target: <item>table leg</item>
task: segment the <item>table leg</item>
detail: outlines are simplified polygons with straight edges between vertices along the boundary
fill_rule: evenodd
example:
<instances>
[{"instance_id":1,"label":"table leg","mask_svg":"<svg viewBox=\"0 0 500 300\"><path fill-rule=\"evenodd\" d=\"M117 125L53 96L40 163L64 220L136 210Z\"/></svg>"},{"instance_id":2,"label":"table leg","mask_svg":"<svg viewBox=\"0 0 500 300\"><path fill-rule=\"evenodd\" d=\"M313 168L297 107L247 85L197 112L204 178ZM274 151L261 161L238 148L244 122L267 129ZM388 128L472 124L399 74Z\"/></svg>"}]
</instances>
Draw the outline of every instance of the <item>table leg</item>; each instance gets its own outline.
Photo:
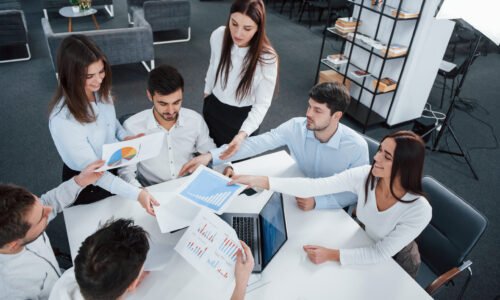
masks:
<instances>
[{"instance_id":1,"label":"table leg","mask_svg":"<svg viewBox=\"0 0 500 300\"><path fill-rule=\"evenodd\" d=\"M72 32L72 19L70 16L68 19L68 32Z\"/></svg>"},{"instance_id":2,"label":"table leg","mask_svg":"<svg viewBox=\"0 0 500 300\"><path fill-rule=\"evenodd\" d=\"M96 29L100 29L99 26L99 25L95 17L95 15L92 15L92 18L95 25Z\"/></svg>"}]
</instances>

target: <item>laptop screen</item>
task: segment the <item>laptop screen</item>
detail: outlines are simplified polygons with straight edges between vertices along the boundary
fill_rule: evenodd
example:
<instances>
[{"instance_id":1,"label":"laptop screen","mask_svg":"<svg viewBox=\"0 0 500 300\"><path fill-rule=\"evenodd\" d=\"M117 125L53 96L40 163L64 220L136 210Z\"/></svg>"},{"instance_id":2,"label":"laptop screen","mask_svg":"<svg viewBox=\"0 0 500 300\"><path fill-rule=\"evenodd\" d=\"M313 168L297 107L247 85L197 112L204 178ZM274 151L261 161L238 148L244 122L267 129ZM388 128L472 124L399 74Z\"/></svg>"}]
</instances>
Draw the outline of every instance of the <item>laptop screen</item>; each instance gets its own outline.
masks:
<instances>
[{"instance_id":1,"label":"laptop screen","mask_svg":"<svg viewBox=\"0 0 500 300\"><path fill-rule=\"evenodd\" d=\"M287 239L287 234L283 206L282 197L280 193L274 193L269 200L260 213L261 221L261 232L262 254L262 268L264 268L278 251Z\"/></svg>"}]
</instances>

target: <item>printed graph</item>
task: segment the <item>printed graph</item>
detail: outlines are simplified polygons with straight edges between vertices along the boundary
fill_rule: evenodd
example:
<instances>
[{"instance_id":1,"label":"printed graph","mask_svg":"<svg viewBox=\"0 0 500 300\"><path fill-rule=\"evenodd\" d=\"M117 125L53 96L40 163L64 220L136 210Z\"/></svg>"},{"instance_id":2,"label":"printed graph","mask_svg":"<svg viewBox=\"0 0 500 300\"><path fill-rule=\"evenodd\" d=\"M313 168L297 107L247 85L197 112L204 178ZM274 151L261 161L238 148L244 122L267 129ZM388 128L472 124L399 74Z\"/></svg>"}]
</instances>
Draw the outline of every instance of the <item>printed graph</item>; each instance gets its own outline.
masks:
<instances>
[{"instance_id":1,"label":"printed graph","mask_svg":"<svg viewBox=\"0 0 500 300\"><path fill-rule=\"evenodd\" d=\"M205 237L208 241L213 242L217 234L216 233L208 224L209 223L203 223L202 225L198 227L197 231L201 236ZM208 229L207 227L208 225Z\"/></svg>"},{"instance_id":2,"label":"printed graph","mask_svg":"<svg viewBox=\"0 0 500 300\"><path fill-rule=\"evenodd\" d=\"M124 147L120 149L119 149L111 155L111 156L107 163L108 166L116 166L122 164L122 162L132 160L137 154L137 150L133 147Z\"/></svg>"},{"instance_id":3,"label":"printed graph","mask_svg":"<svg viewBox=\"0 0 500 300\"><path fill-rule=\"evenodd\" d=\"M193 254L198 257L202 257L205 252L207 251L208 247L204 247L196 244L192 241L189 241L186 246L187 249Z\"/></svg>"},{"instance_id":4,"label":"printed graph","mask_svg":"<svg viewBox=\"0 0 500 300\"><path fill-rule=\"evenodd\" d=\"M218 212L231 198L240 188L240 186L236 185L227 186L228 180L216 174L210 173L214 171L206 169L202 169L194 180L183 189L180 193L180 195L198 204Z\"/></svg>"},{"instance_id":5,"label":"printed graph","mask_svg":"<svg viewBox=\"0 0 500 300\"><path fill-rule=\"evenodd\" d=\"M223 255L230 260L234 262L236 262L236 253L239 248L239 247L235 242L230 239L226 237L223 241L219 246L218 249L222 255Z\"/></svg>"}]
</instances>

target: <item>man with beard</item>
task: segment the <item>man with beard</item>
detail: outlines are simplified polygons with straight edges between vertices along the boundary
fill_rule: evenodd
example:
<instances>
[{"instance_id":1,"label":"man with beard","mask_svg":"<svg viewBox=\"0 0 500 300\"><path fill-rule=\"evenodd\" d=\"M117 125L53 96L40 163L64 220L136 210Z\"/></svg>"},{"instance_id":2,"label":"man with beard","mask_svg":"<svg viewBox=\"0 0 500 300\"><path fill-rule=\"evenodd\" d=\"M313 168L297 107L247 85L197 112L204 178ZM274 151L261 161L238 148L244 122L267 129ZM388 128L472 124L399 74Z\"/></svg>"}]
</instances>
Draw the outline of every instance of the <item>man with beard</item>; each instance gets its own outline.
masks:
<instances>
[{"instance_id":1,"label":"man with beard","mask_svg":"<svg viewBox=\"0 0 500 300\"><path fill-rule=\"evenodd\" d=\"M56 188L46 193L39 198L22 187L12 185L0 184L0 294L2 299L47 299L56 280L61 276L61 272L45 230L49 222L64 208L70 205L74 202L80 191L88 185L93 184L102 176L103 172L95 172L95 170L102 166L105 161L96 161L88 166L78 175L60 185Z\"/></svg>"},{"instance_id":2,"label":"man with beard","mask_svg":"<svg viewBox=\"0 0 500 300\"><path fill-rule=\"evenodd\" d=\"M312 178L327 177L351 168L368 164L368 149L366 141L358 133L339 122L349 105L351 96L343 84L329 82L317 84L310 90L306 117L293 118L268 132L254 137L247 138L238 150L225 145L206 154L198 156L183 166L180 175L194 171L201 164L206 165L212 161L215 166L227 160L238 160L257 155L282 146L287 146L292 156L305 176ZM296 198L298 207L306 211L316 208L343 208L356 203L357 197L352 192L341 193L310 198Z\"/></svg>"},{"instance_id":3,"label":"man with beard","mask_svg":"<svg viewBox=\"0 0 500 300\"><path fill-rule=\"evenodd\" d=\"M183 78L175 68L165 65L160 65L149 73L146 93L149 100L153 103L153 107L133 115L124 122L124 127L133 134L148 134L161 131L165 133L162 149L157 157L121 169L117 172L124 180L138 186L147 186L167 181L176 178L181 167L198 153L205 153L216 146L209 134L209 130L202 116L195 111L182 107L184 84Z\"/></svg>"}]
</instances>

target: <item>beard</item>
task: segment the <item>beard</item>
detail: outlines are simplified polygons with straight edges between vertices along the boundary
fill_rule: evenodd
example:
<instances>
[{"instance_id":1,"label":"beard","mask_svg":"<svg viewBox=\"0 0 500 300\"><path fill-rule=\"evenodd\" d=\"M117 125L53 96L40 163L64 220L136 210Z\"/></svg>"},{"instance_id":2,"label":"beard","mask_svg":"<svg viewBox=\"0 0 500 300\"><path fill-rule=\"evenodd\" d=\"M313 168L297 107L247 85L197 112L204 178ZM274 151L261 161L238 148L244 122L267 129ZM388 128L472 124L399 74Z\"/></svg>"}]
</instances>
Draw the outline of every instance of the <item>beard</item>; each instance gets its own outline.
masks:
<instances>
[{"instance_id":1,"label":"beard","mask_svg":"<svg viewBox=\"0 0 500 300\"><path fill-rule=\"evenodd\" d=\"M313 123L313 122L308 119L306 124L306 128L309 130L314 131L322 131L326 129L331 124L327 124L323 126L318 126Z\"/></svg>"}]
</instances>

